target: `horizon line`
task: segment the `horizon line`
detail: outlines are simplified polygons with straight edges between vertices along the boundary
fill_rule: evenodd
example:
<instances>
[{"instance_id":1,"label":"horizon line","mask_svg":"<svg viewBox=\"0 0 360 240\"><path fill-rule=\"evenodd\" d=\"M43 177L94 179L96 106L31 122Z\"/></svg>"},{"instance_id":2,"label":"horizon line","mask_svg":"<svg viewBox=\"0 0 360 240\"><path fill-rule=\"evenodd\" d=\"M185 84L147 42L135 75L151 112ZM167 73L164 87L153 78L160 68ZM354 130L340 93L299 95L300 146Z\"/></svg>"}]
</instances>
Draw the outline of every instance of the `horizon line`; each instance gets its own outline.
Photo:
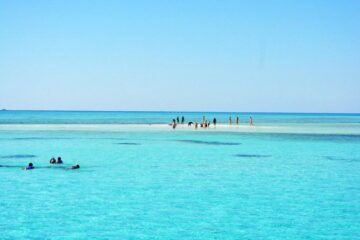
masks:
<instances>
[{"instance_id":1,"label":"horizon line","mask_svg":"<svg viewBox=\"0 0 360 240\"><path fill-rule=\"evenodd\" d=\"M281 111L273 111L275 112L267 111L214 111L204 110L206 111L198 110L191 110L193 111L185 110L94 110L96 109L90 110L79 109L77 110L55 109L33 109L29 110L23 109L10 109L2 108L4 109L0 109L0 112L13 111L23 111L23 112L27 111L32 112L30 111L45 112L147 112L180 113L243 113L266 114L319 114L349 114L356 115L360 114L360 112L309 112L295 111L291 112Z\"/></svg>"}]
</instances>

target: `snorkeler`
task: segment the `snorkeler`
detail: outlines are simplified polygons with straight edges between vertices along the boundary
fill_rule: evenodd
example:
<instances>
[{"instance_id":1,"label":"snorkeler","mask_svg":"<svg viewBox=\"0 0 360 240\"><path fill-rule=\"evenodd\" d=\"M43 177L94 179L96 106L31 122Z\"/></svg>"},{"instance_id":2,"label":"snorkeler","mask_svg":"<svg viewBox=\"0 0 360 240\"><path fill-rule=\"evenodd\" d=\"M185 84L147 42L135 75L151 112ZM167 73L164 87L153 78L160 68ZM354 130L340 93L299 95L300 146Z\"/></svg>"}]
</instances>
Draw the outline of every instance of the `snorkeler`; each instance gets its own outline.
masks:
<instances>
[{"instance_id":1,"label":"snorkeler","mask_svg":"<svg viewBox=\"0 0 360 240\"><path fill-rule=\"evenodd\" d=\"M29 163L27 167L26 166L25 170L30 170L34 169L33 163Z\"/></svg>"},{"instance_id":2,"label":"snorkeler","mask_svg":"<svg viewBox=\"0 0 360 240\"><path fill-rule=\"evenodd\" d=\"M71 169L79 169L80 168L79 164L72 166Z\"/></svg>"},{"instance_id":3,"label":"snorkeler","mask_svg":"<svg viewBox=\"0 0 360 240\"><path fill-rule=\"evenodd\" d=\"M53 156L50 160L50 164L56 164L56 160Z\"/></svg>"},{"instance_id":4,"label":"snorkeler","mask_svg":"<svg viewBox=\"0 0 360 240\"><path fill-rule=\"evenodd\" d=\"M63 164L63 162L61 158L62 157L58 157L57 162L55 163L59 164Z\"/></svg>"}]
</instances>

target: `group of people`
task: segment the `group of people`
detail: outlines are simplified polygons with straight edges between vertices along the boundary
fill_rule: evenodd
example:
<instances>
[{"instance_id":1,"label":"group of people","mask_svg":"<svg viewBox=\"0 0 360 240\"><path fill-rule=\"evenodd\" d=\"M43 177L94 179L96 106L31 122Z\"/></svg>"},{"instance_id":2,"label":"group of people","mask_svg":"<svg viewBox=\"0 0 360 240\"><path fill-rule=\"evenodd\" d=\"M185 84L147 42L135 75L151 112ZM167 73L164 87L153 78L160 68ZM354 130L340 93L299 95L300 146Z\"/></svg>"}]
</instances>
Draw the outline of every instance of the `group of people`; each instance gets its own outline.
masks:
<instances>
[{"instance_id":1,"label":"group of people","mask_svg":"<svg viewBox=\"0 0 360 240\"><path fill-rule=\"evenodd\" d=\"M205 116L204 115L201 123L195 122L191 122L193 121L188 122L188 127L192 127L190 126L194 125L195 129L197 129L199 125L202 128L206 128L210 127L211 123L211 121L206 120ZM175 117L169 125L174 129L176 128L179 123L184 124L185 120L184 116L181 116L181 122L179 117L178 116L175 120ZM249 121L249 125L252 126L253 126L253 119L250 115ZM212 123L212 125L216 126L217 120L216 118L213 118ZM239 125L240 121L238 115L235 119L236 124ZM229 125L232 125L233 123L232 118L230 115L229 120Z\"/></svg>"},{"instance_id":2,"label":"group of people","mask_svg":"<svg viewBox=\"0 0 360 240\"><path fill-rule=\"evenodd\" d=\"M181 117L181 121L180 123L180 119L178 115L176 119L175 118L173 119L171 124L169 125L171 125L173 129L175 129L177 125L181 123L182 124L184 124L185 120L184 116Z\"/></svg>"},{"instance_id":3,"label":"group of people","mask_svg":"<svg viewBox=\"0 0 360 240\"><path fill-rule=\"evenodd\" d=\"M49 164L63 164L63 162L60 156L59 158L58 156L57 160L53 157L52 157L49 162L51 163Z\"/></svg>"},{"instance_id":4,"label":"group of people","mask_svg":"<svg viewBox=\"0 0 360 240\"><path fill-rule=\"evenodd\" d=\"M211 123L210 119L209 121L204 118L206 117L203 117L203 121L202 123L194 122L196 123L192 122L189 122L188 125L190 128L193 124L195 128L196 129L200 126L202 128L206 128L210 127ZM215 117L212 121L212 123L215 127L216 126L217 120Z\"/></svg>"},{"instance_id":5,"label":"group of people","mask_svg":"<svg viewBox=\"0 0 360 240\"><path fill-rule=\"evenodd\" d=\"M249 120L249 125L252 126L253 126L253 119L250 115ZM240 123L239 118L237 115L236 120L236 124L238 125ZM229 124L232 125L232 118L230 115L229 120Z\"/></svg>"},{"instance_id":6,"label":"group of people","mask_svg":"<svg viewBox=\"0 0 360 240\"><path fill-rule=\"evenodd\" d=\"M52 157L49 162L51 164L63 164L62 158L60 157L57 158L57 160L53 157ZM25 170L31 170L35 169L34 165L32 165L34 164L30 162L26 168L25 166ZM79 169L80 167L80 165L78 164L71 166L70 169Z\"/></svg>"}]
</instances>

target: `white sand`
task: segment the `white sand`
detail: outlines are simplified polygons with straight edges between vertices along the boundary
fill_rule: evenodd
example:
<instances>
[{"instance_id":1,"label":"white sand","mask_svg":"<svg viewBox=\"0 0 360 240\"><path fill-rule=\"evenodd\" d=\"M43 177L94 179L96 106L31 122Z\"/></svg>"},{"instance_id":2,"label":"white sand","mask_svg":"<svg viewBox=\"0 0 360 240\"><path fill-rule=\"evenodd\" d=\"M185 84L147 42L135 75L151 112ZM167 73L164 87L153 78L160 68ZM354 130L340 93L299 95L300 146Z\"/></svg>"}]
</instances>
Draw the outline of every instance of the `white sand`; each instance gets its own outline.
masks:
<instances>
[{"instance_id":1,"label":"white sand","mask_svg":"<svg viewBox=\"0 0 360 240\"><path fill-rule=\"evenodd\" d=\"M173 130L171 125L165 124L0 124L0 130L111 130L147 130L145 129L154 130ZM204 131L227 130L233 131L240 130L246 130L251 131L263 129L276 129L281 127L269 126L259 126L237 125L233 125L219 124L215 126L211 125L210 127L206 128L202 128L199 126L196 130L193 124L190 128L187 124L183 124L185 125L178 124L175 130L195 130Z\"/></svg>"},{"instance_id":2,"label":"white sand","mask_svg":"<svg viewBox=\"0 0 360 240\"><path fill-rule=\"evenodd\" d=\"M13 130L40 131L119 131L117 132L126 131L191 131L206 132L204 131L213 132L232 132L255 133L295 133L318 134L360 134L360 128L333 127L329 127L325 125L309 126L304 125L288 126L268 126L270 125L262 126L256 125L252 126L246 125L237 125L219 124L215 126L212 125L208 128L202 128L199 126L196 130L194 126L188 127L187 124L177 126L175 130L168 124L0 124L0 131Z\"/></svg>"}]
</instances>

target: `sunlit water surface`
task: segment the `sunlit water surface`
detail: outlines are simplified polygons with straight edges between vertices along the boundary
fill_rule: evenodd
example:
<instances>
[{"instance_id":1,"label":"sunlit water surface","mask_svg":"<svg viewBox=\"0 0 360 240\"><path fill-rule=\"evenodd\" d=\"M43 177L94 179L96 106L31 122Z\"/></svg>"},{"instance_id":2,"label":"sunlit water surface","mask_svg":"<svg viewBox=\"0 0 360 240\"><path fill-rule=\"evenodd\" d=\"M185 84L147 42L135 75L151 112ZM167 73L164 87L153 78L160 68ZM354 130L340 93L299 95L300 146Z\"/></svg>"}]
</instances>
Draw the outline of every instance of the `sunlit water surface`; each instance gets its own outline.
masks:
<instances>
[{"instance_id":1,"label":"sunlit water surface","mask_svg":"<svg viewBox=\"0 0 360 240\"><path fill-rule=\"evenodd\" d=\"M204 113L180 113L26 112L2 111L0 117L0 239L360 239L360 150L360 115L251 114L258 126L291 126L292 131L243 132L220 129L202 130L140 127L135 129L125 127L112 131L111 124L145 124L166 123L178 115L200 121ZM46 130L46 124L79 124L79 128ZM110 124L106 131L102 128L88 130L80 128L84 124ZM205 113L210 118L216 116L221 123L227 121L229 113ZM49 158L61 156L65 165L49 165ZM36 169L29 171L21 170L30 162L34 163ZM27 129L26 124L44 124L40 129ZM312 133L309 129L323 129L337 130ZM244 125L250 114L239 114ZM70 166L78 163L82 167L78 170L69 170ZM21 124L17 128L5 127L13 124ZM128 119L135 115L133 123Z\"/></svg>"}]
</instances>

